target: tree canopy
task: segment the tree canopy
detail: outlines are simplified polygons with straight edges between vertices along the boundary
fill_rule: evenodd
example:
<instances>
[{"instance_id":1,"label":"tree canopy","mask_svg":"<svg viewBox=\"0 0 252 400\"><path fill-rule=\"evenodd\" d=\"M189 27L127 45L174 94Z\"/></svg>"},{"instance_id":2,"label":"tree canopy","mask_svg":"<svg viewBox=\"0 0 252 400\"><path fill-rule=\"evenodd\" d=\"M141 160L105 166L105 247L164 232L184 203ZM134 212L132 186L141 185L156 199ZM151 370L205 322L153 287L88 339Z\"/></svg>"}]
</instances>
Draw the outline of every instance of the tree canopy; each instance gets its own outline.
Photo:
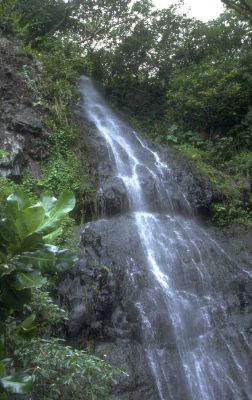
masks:
<instances>
[{"instance_id":1,"label":"tree canopy","mask_svg":"<svg viewBox=\"0 0 252 400\"><path fill-rule=\"evenodd\" d=\"M222 0L223 3L228 7L232 9L250 21L251 24L252 22L252 1L250 0Z\"/></svg>"}]
</instances>

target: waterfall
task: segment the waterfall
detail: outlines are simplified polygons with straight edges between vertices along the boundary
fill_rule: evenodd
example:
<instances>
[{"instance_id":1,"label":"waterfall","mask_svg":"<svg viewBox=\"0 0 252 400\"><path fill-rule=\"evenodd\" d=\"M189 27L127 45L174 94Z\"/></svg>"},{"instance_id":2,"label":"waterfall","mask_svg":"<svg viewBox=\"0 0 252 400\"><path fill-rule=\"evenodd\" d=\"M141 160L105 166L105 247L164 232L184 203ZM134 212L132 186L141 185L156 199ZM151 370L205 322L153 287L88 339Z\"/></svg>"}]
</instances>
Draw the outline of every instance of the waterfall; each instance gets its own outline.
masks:
<instances>
[{"instance_id":1,"label":"waterfall","mask_svg":"<svg viewBox=\"0 0 252 400\"><path fill-rule=\"evenodd\" d=\"M83 97L83 111L88 121L95 126L99 136L104 140L113 170L112 174L121 181L126 189L129 203L129 212L133 220L145 262L145 272L149 280L146 286L140 289L133 272L130 278L133 291L138 291L138 296L134 306L139 314L141 323L141 335L150 369L155 380L158 394L160 400L239 400L252 399L252 348L248 330L232 318L225 287L227 276L235 280L237 275L247 275L246 271L241 270L207 230L199 224L190 207L187 196L174 181L172 167L166 164L160 155L156 152L108 106L89 78L82 76L81 89ZM128 254L133 260L135 254Z\"/></svg>"}]
</instances>

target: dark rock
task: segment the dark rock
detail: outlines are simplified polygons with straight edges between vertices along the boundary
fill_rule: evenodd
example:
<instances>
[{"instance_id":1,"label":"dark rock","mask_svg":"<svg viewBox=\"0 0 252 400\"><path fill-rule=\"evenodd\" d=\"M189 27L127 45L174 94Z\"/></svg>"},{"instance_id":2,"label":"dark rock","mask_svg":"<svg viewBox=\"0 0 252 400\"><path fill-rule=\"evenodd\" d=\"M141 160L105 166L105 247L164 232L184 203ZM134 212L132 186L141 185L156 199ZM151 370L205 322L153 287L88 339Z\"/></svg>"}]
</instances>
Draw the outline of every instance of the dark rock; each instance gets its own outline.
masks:
<instances>
[{"instance_id":1,"label":"dark rock","mask_svg":"<svg viewBox=\"0 0 252 400\"><path fill-rule=\"evenodd\" d=\"M171 148L166 150L158 148L172 169L172 178L179 185L177 189L181 193L183 193L192 210L198 213L208 216L211 214L211 209L213 204L223 201L223 194L212 184L207 176L196 170L190 162L180 153L176 150ZM183 203L182 207L184 207Z\"/></svg>"},{"instance_id":2,"label":"dark rock","mask_svg":"<svg viewBox=\"0 0 252 400\"><path fill-rule=\"evenodd\" d=\"M153 391L152 377L146 365L145 355L141 346L139 343L133 341L130 343L126 340L117 340L112 343L110 342L104 342L96 345L96 354L103 359L115 366L119 366L125 373L118 376L117 379L118 383L114 385L113 392L107 400L159 400L159 396Z\"/></svg>"},{"instance_id":3,"label":"dark rock","mask_svg":"<svg viewBox=\"0 0 252 400\"><path fill-rule=\"evenodd\" d=\"M33 135L37 135L42 133L43 127L40 119L37 114L33 109L26 107L25 107L17 114L13 122L14 129L18 132L25 133L23 134L29 133Z\"/></svg>"},{"instance_id":4,"label":"dark rock","mask_svg":"<svg viewBox=\"0 0 252 400\"><path fill-rule=\"evenodd\" d=\"M31 145L28 151L28 153L32 159L37 161L41 161L45 160L48 156L49 154L49 150L47 146L42 143L36 143L36 141L32 140L30 142Z\"/></svg>"},{"instance_id":5,"label":"dark rock","mask_svg":"<svg viewBox=\"0 0 252 400\"><path fill-rule=\"evenodd\" d=\"M126 189L123 182L120 178L116 177L112 177L107 179L100 189L98 193L98 202L99 214L102 215L112 216L118 214L123 214L129 210L129 204Z\"/></svg>"},{"instance_id":6,"label":"dark rock","mask_svg":"<svg viewBox=\"0 0 252 400\"><path fill-rule=\"evenodd\" d=\"M22 169L25 163L25 159L23 151L24 149L24 138L20 135L14 135L6 129L4 133L0 139L0 145L1 149L5 152L0 161L0 176L12 178L15 180L20 180L22 175Z\"/></svg>"},{"instance_id":7,"label":"dark rock","mask_svg":"<svg viewBox=\"0 0 252 400\"><path fill-rule=\"evenodd\" d=\"M159 399L153 378L146 359L146 336L143 344L144 332L141 331L141 323L136 304L144 304L155 328L155 340L163 354L169 354L169 364L166 368L172 368L169 384L175 387L179 398L183 398L186 385L176 349L176 339L171 322L167 315L167 309L162 296L153 285L151 274L146 268L141 243L136 230L133 216L125 215L119 217L101 220L87 224L81 238L81 248L77 265L61 281L59 287L59 296L65 305L69 306L70 316L68 333L72 341L94 340L96 354L118 367L126 371L129 376L121 375L118 384L114 386L109 399L123 400ZM213 311L213 317L221 332L232 340L236 340L232 328L237 325L245 331L251 330L252 301L250 275L252 271L251 244L249 232L238 227L223 233L216 229L209 228L209 233L222 247L222 252L217 254L216 244L207 246L209 254L204 253L205 261L209 266L209 273L214 276L213 284L217 299L225 305L227 318L223 321L223 315L217 307ZM201 283L195 273L195 266L190 264L191 260L186 258L186 246L178 249L179 255L178 264L174 261L174 282L180 282L180 290L186 290L188 284L196 290L200 299L200 289ZM187 334L193 347L196 333L202 336L201 325L197 322L201 315L195 311L195 314L184 315L184 322L187 327ZM187 266L182 275L180 267L182 261ZM186 272L185 287L181 286ZM248 273L248 280L244 275L244 268ZM197 263L197 250L193 257ZM228 268L230 275L225 274ZM230 259L224 254L229 254Z\"/></svg>"},{"instance_id":8,"label":"dark rock","mask_svg":"<svg viewBox=\"0 0 252 400\"><path fill-rule=\"evenodd\" d=\"M59 282L58 295L62 304L70 310L70 319L67 329L72 341L89 340L95 339L95 351L97 355L101 356L114 365L125 370L130 376L125 375L119 376L119 383L113 389L111 399L127 399L138 400L142 399L159 400L155 393L154 384L145 357L145 353L140 341L138 314L135 309L134 302L137 294L132 292L127 272L132 261L127 259L127 255L132 251L139 255L139 270L143 263L139 250L139 239L134 226L134 218L127 216L90 223L86 226L81 238L81 249L77 265ZM123 233L121 229L122 223L124 227Z\"/></svg>"},{"instance_id":9,"label":"dark rock","mask_svg":"<svg viewBox=\"0 0 252 400\"><path fill-rule=\"evenodd\" d=\"M26 167L37 178L40 174L39 162L47 157L47 151L40 142L41 135L45 134L40 117L37 111L32 108L32 104L34 100L33 94L26 84L24 77L21 72L24 64L35 69L35 61L19 54L18 49L14 42L2 37L0 33L0 57L1 61L0 68L0 97L1 101L0 120L0 148L7 153L0 159L0 176L12 178L19 183L22 179L23 171Z\"/></svg>"}]
</instances>

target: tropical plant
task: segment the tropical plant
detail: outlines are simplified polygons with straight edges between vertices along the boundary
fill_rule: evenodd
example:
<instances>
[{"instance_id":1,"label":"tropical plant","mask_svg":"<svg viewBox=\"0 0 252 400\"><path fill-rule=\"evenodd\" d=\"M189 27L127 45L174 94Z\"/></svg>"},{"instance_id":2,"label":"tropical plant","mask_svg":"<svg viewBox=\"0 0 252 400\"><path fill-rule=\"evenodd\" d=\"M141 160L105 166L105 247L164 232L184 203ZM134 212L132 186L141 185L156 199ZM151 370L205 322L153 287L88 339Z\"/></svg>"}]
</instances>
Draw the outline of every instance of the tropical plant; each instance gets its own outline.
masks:
<instances>
[{"instance_id":1,"label":"tropical plant","mask_svg":"<svg viewBox=\"0 0 252 400\"><path fill-rule=\"evenodd\" d=\"M1 310L0 317L0 355L3 359L0 365L0 393L6 390L13 393L26 393L30 391L34 377L25 371L16 371L12 360L4 359L6 347L5 323L7 319L18 315L22 316L24 306L30 302L32 297L32 290L40 288L47 283L48 277L66 270L74 261L74 256L70 251L57 248L51 244L61 232L60 224L64 217L75 207L75 199L73 194L69 192L63 193L58 199L44 195L35 205L29 199L20 189L8 197L3 212L3 217L0 222L0 306ZM36 316L33 312L20 321L13 331L20 336L33 334L35 328L34 323Z\"/></svg>"},{"instance_id":2,"label":"tropical plant","mask_svg":"<svg viewBox=\"0 0 252 400\"><path fill-rule=\"evenodd\" d=\"M32 205L24 194L19 191L8 197L5 209L5 216L0 222L0 236L1 240L0 247L0 294L1 316L2 320L14 311L22 310L24 304L31 300L31 288L38 288L44 285L46 281L45 275L54 272L60 272L67 268L69 263L73 262L72 254L64 250L60 250L56 247L51 245L52 241L61 233L60 223L67 213L73 209L75 204L75 200L73 194L64 192L57 201L54 197L44 196L36 204Z\"/></svg>"}]
</instances>

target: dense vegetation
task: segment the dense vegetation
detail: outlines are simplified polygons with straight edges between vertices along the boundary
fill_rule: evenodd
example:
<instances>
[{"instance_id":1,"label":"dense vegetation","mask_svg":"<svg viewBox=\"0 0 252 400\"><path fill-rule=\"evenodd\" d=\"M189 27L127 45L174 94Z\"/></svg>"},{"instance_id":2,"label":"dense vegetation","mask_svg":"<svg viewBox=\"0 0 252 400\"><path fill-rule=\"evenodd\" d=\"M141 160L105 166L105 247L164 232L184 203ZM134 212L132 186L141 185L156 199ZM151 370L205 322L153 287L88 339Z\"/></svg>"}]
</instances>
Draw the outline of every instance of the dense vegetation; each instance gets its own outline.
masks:
<instances>
[{"instance_id":1,"label":"dense vegetation","mask_svg":"<svg viewBox=\"0 0 252 400\"><path fill-rule=\"evenodd\" d=\"M2 390L26 392L35 378L36 398L41 398L47 392L50 399L66 398L78 397L80 388L85 387L85 398L106 398L105 382L111 380L114 371L100 361L80 350L73 349L48 334L50 324L60 324L65 315L50 299L50 283L58 273L55 253L47 246L47 256L51 257L50 272L35 257L29 271L22 271L38 278L27 287L18 274L26 252L45 250L45 236L56 244L71 247L76 217L80 220L81 206L92 199L94 192L90 178L88 156L85 165L78 159L76 150L80 144L80 129L73 114L79 99L75 87L76 81L82 73L89 74L102 85L111 102L126 113L132 122L150 137L183 153L195 169L206 175L223 195L223 202L213 205L212 219L221 226L235 222L252 225L251 177L252 173L252 46L252 0L223 0L228 9L217 19L206 24L177 13L181 2L162 10L154 9L150 0L138 0L133 3L129 0L1 0L0 5L0 32L19 40L20 52L42 62L42 69L35 74L32 68L24 66L22 73L34 97L33 106L38 108L44 116L43 122L49 134L43 144L48 152L48 158L42 162L42 174L39 179L24 171L22 189L26 196L17 193L6 200L20 185L0 177L2 225L11 220L16 224L9 236L1 235L1 276L0 299L6 314L0 317L8 328L1 327L4 344L11 337L8 346L3 346L1 355L10 361L0 364ZM74 192L77 200L77 211L58 220L59 235L47 236L51 232L37 231L43 224L39 218L44 218L54 203L51 196L59 196L65 188ZM25 296L18 309L4 297L8 291L4 285L9 278L16 292ZM32 224L26 223L27 232L18 231L31 213L36 216ZM64 357L69 357L71 368L62 375ZM26 237L35 234L36 239L23 247ZM17 367L27 370L23 375L15 375ZM50 196L39 200L38 195L46 191ZM72 384L68 392L61 389L67 382ZM58 357L53 364L49 355L58 353ZM6 275L6 256L11 263ZM27 347L26 340L32 337L31 346ZM60 378L58 384L53 384L56 376ZM12 376L20 385L15 386ZM85 377L80 370L87 372Z\"/></svg>"},{"instance_id":2,"label":"dense vegetation","mask_svg":"<svg viewBox=\"0 0 252 400\"><path fill-rule=\"evenodd\" d=\"M72 193L64 192L57 201L55 197L43 196L37 203L32 204L28 197L20 190L7 198L6 205L2 211L0 241L0 353L1 357L0 366L0 399L7 399L7 393L27 394L32 392L34 399L68 399L74 395L76 399L86 398L95 399L104 398L107 392L108 384L114 377L116 370L99 359L82 350L78 350L66 345L64 341L50 334L52 327L59 327L67 317L64 311L54 304L48 291L49 287L54 283L59 274L67 270L74 263L74 253L68 250L62 250L52 244L61 233L61 228L60 224L66 214L75 207L75 199Z\"/></svg>"},{"instance_id":3,"label":"dense vegetation","mask_svg":"<svg viewBox=\"0 0 252 400\"><path fill-rule=\"evenodd\" d=\"M127 0L70 0L66 2L59 0L29 1L24 0L3 0L1 7L1 24L5 32L11 31L20 37L28 50L43 61L42 88L37 88L38 101L42 101L46 107L51 107L53 94L53 112L50 129L54 133L49 144L52 154L45 166L42 186L61 189L66 183L65 176L72 175L68 182L75 182L73 189L80 192L87 189L91 193L92 189L78 180L80 166L69 149L74 136L72 123L66 113L74 97L71 85L80 73L88 73L103 85L112 102L127 113L133 122L149 135L162 143L172 145L185 154L195 168L208 176L214 185L223 192L223 203L213 205L212 216L216 223L223 225L236 221L251 225L251 197L250 184L252 167L251 146L252 52L251 1L223 1L229 8L217 19L208 23L203 23L177 13L180 2L164 10L155 10L150 0L139 0L132 4ZM62 140L66 143L64 149L60 144ZM69 165L74 165L73 171Z\"/></svg>"}]
</instances>

